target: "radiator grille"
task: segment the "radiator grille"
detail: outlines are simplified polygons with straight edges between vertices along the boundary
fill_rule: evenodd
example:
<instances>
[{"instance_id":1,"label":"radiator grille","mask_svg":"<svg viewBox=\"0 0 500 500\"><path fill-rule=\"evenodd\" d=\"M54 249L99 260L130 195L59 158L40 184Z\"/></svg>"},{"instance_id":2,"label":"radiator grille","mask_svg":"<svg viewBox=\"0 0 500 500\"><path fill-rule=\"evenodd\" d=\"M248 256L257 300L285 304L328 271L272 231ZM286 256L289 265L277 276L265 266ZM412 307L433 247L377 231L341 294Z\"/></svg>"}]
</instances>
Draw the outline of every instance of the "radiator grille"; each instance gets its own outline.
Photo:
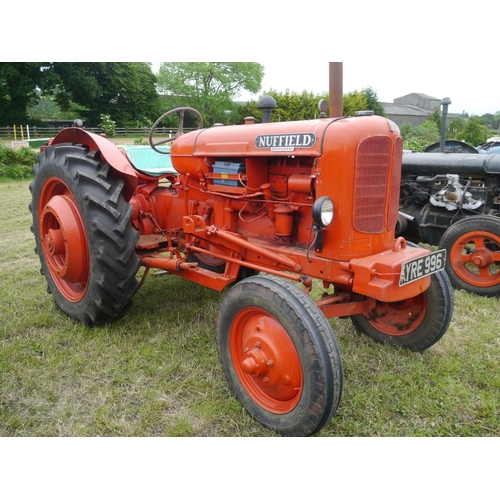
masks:
<instances>
[{"instance_id":1,"label":"radiator grille","mask_svg":"<svg viewBox=\"0 0 500 500\"><path fill-rule=\"evenodd\" d=\"M403 142L401 138L397 138L395 145L395 150L393 167L391 183L390 204L388 216L388 228L396 228L399 211L399 206L401 183L402 161Z\"/></svg>"},{"instance_id":2,"label":"radiator grille","mask_svg":"<svg viewBox=\"0 0 500 500\"><path fill-rule=\"evenodd\" d=\"M355 193L353 219L354 228L360 232L375 234L384 232L387 220L385 212L387 204L388 178L390 171L391 149L391 139L387 137L374 137L364 140L359 146L358 151L355 184ZM391 192L395 188L391 182Z\"/></svg>"}]
</instances>

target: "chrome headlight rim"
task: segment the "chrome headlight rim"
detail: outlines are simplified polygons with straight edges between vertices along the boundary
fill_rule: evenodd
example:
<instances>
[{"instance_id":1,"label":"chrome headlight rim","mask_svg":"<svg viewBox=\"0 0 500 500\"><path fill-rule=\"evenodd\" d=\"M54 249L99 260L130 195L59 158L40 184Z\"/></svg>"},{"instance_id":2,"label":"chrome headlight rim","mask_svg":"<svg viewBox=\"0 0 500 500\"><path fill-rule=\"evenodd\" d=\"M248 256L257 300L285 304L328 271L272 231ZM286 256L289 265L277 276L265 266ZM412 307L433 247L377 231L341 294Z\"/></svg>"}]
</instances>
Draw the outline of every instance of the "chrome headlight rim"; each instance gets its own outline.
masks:
<instances>
[{"instance_id":1,"label":"chrome headlight rim","mask_svg":"<svg viewBox=\"0 0 500 500\"><path fill-rule=\"evenodd\" d=\"M333 222L334 216L334 205L333 201L330 197L326 196L322 196L314 202L312 209L312 216L314 224L318 227L323 229L329 226Z\"/></svg>"}]
</instances>

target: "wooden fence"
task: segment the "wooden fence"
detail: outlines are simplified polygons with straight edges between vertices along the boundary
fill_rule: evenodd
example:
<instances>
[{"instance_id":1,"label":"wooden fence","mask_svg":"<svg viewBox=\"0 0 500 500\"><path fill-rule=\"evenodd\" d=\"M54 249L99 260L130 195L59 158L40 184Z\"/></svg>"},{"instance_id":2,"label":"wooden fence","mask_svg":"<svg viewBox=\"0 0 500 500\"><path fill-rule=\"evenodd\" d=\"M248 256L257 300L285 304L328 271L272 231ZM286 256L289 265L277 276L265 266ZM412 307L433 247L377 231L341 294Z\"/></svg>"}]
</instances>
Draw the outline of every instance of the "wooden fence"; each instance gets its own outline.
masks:
<instances>
[{"instance_id":1,"label":"wooden fence","mask_svg":"<svg viewBox=\"0 0 500 500\"><path fill-rule=\"evenodd\" d=\"M29 127L29 138L32 139L53 137L65 127ZM24 126L22 134L19 126L17 126L14 135L14 127L0 127L0 138L7 139L15 139L20 140L24 137L24 141L28 139L28 130ZM115 136L120 137L120 136L143 137L149 136L150 130L149 128L116 128ZM159 136L170 137L178 131L171 128L164 127L162 128L158 128L155 133L155 137ZM85 127L85 130L98 134L104 132L99 128L89 128Z\"/></svg>"}]
</instances>

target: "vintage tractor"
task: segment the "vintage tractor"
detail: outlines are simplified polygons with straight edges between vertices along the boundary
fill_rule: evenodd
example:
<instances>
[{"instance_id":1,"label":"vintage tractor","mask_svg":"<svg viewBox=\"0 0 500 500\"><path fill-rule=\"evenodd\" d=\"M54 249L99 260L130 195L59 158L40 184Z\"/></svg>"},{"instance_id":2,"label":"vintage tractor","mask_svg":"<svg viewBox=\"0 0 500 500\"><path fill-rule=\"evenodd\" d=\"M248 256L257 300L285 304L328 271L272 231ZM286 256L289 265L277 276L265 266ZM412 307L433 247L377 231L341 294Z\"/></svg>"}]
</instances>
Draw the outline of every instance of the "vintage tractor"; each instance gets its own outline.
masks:
<instances>
[{"instance_id":1,"label":"vintage tractor","mask_svg":"<svg viewBox=\"0 0 500 500\"><path fill-rule=\"evenodd\" d=\"M42 271L59 310L87 325L106 323L125 315L139 286L136 276L142 265L144 279L150 269L162 270L223 293L216 323L218 351L223 370L235 395L260 423L284 435L313 435L328 423L340 403L343 385L342 361L328 317L350 318L356 329L380 342L419 351L434 345L447 330L453 313L453 290L444 269L445 251L432 252L395 237L401 174L402 140L397 125L379 116L324 118L308 121L257 124L250 120L245 125L202 127L201 115L192 108L175 108L159 118L151 130L150 145L156 151L169 154L175 171L147 173L136 168L127 156L106 139L77 127L62 130L39 156L31 185L33 228ZM179 130L173 138L158 139L157 128L172 113L180 113ZM186 112L199 117L199 128L184 134L183 125ZM171 141L171 150L160 149Z\"/></svg>"},{"instance_id":2,"label":"vintage tractor","mask_svg":"<svg viewBox=\"0 0 500 500\"><path fill-rule=\"evenodd\" d=\"M477 150L466 144L447 141L448 147L441 152L436 148L430 148L428 153L407 152L403 153L400 211L396 232L396 236L402 236L409 241L437 246L447 252L446 272L455 288L486 296L500 296L500 176L500 154L479 154Z\"/></svg>"}]
</instances>

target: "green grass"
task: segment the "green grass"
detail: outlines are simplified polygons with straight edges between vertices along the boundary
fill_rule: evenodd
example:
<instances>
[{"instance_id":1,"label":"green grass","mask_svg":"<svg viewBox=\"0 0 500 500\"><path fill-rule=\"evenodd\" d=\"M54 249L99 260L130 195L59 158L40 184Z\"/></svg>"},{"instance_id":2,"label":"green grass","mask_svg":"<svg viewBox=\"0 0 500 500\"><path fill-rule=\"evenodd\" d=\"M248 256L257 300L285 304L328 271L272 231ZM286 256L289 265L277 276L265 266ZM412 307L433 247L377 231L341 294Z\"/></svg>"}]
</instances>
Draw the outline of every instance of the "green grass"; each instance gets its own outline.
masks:
<instances>
[{"instance_id":1,"label":"green grass","mask_svg":"<svg viewBox=\"0 0 500 500\"><path fill-rule=\"evenodd\" d=\"M56 309L46 287L34 246L31 224L29 182L0 183L0 436L274 436L271 432L252 419L234 397L226 384L217 356L215 324L221 294L171 275L151 273L134 299L134 305L126 317L108 326L89 328L68 319ZM378 344L355 331L349 320L333 319L331 323L340 347L344 369L344 394L337 414L319 436L497 436L500 432L500 330L499 299L479 297L458 290L455 294L455 313L449 330L435 346L421 353L414 353Z\"/></svg>"}]
</instances>

